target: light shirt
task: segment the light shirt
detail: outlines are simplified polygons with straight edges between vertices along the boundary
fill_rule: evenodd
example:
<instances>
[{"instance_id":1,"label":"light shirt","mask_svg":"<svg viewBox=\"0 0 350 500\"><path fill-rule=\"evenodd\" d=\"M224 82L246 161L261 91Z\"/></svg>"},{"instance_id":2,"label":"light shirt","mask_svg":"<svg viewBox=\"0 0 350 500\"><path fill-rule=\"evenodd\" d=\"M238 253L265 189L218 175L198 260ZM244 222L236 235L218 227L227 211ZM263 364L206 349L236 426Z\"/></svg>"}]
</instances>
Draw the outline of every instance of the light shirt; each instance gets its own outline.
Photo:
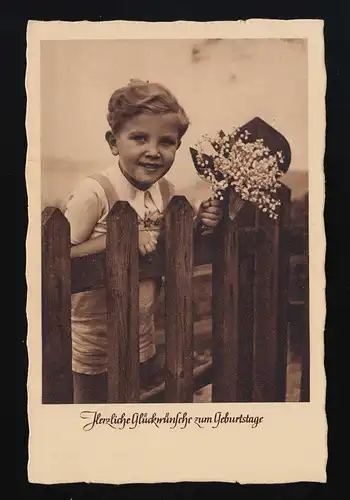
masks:
<instances>
[{"instance_id":1,"label":"light shirt","mask_svg":"<svg viewBox=\"0 0 350 500\"><path fill-rule=\"evenodd\" d=\"M104 189L97 180L87 177L79 184L73 193L67 205L65 216L69 220L71 228L71 242L75 245L98 236L106 232L104 227L109 210L109 204ZM102 172L109 180L113 186L120 201L127 201L142 220L145 216L145 192L138 189L131 184L122 173L118 165L114 165ZM158 181L147 190L151 196L151 202L159 212L163 212L163 202ZM99 224L96 225L97 220Z\"/></svg>"}]
</instances>

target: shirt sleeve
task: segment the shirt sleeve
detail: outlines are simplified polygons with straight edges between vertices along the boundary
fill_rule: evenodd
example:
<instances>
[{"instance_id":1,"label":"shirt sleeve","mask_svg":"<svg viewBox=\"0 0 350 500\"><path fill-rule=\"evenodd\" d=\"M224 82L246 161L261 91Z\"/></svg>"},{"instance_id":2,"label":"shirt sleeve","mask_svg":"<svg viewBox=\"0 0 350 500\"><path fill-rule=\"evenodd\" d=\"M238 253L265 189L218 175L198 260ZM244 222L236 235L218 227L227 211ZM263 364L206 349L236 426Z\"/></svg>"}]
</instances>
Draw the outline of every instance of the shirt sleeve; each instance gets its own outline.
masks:
<instances>
[{"instance_id":1,"label":"shirt sleeve","mask_svg":"<svg viewBox=\"0 0 350 500\"><path fill-rule=\"evenodd\" d=\"M70 196L66 207L65 216L68 220L70 224L71 236L71 244L77 244L82 243L89 238L99 220L103 215L106 209L107 201L103 190L99 183L93 179L86 179L80 183Z\"/></svg>"}]
</instances>

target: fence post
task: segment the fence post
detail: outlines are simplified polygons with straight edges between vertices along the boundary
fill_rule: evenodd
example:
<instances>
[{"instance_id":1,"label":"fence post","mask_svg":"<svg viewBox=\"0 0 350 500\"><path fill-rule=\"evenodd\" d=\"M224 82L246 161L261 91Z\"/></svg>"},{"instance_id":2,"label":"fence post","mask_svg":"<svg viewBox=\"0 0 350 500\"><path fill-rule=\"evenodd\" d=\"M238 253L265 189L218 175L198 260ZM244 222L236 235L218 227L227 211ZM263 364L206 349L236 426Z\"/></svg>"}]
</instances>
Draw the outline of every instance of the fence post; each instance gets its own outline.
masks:
<instances>
[{"instance_id":1,"label":"fence post","mask_svg":"<svg viewBox=\"0 0 350 500\"><path fill-rule=\"evenodd\" d=\"M232 402L237 400L237 392L238 368L237 364L238 356L238 257L238 242L237 219L231 220L229 212L229 205L235 193L230 191L228 202L225 206L225 213L215 232L215 242L213 250L212 303L213 337L213 348L212 357L213 369L212 402Z\"/></svg>"},{"instance_id":2,"label":"fence post","mask_svg":"<svg viewBox=\"0 0 350 500\"><path fill-rule=\"evenodd\" d=\"M58 208L46 208L42 214L42 400L43 404L68 404L73 402L72 359L71 318L70 235L70 224Z\"/></svg>"},{"instance_id":3,"label":"fence post","mask_svg":"<svg viewBox=\"0 0 350 500\"><path fill-rule=\"evenodd\" d=\"M277 309L277 345L276 374L277 378L276 383L276 401L281 402L286 401L287 389L288 342L289 293L290 249L288 245L288 237L290 225L291 195L291 189L282 184L279 190L279 194L282 204L280 208L280 216L279 223L275 229L275 237L274 244L276 248L275 250L278 255L278 267L277 272L278 286Z\"/></svg>"},{"instance_id":4,"label":"fence post","mask_svg":"<svg viewBox=\"0 0 350 500\"><path fill-rule=\"evenodd\" d=\"M280 217L276 220L272 220L264 213L257 211L257 226L259 243L257 247L255 271L254 306L254 384L255 391L254 400L265 402L284 401L286 393L287 347L288 317L288 268L289 264L288 251L285 244L290 206L289 202L290 190L283 185L279 194L282 200L283 206L280 212Z\"/></svg>"},{"instance_id":5,"label":"fence post","mask_svg":"<svg viewBox=\"0 0 350 500\"><path fill-rule=\"evenodd\" d=\"M238 330L239 334L238 359L238 372L237 401L242 402L251 402L253 394L253 373L254 325L254 296L255 252L256 239L255 222L256 207L252 204L247 202L239 215L237 220L239 235L239 246L238 251L239 267L238 300Z\"/></svg>"},{"instance_id":6,"label":"fence post","mask_svg":"<svg viewBox=\"0 0 350 500\"><path fill-rule=\"evenodd\" d=\"M309 314L309 290L306 291L307 295L306 300L304 304L303 317L302 326L303 324L303 330L305 333L305 337L303 337L302 342L301 371L300 402L310 402L310 345Z\"/></svg>"},{"instance_id":7,"label":"fence post","mask_svg":"<svg viewBox=\"0 0 350 500\"><path fill-rule=\"evenodd\" d=\"M165 216L165 347L165 402L193 402L193 338L192 283L193 261L193 209L185 197L181 196L174 196L168 205Z\"/></svg>"},{"instance_id":8,"label":"fence post","mask_svg":"<svg viewBox=\"0 0 350 500\"><path fill-rule=\"evenodd\" d=\"M304 292L304 298L303 317L302 321L304 336L302 338L301 370L301 376L300 399L301 402L310 402L310 334L309 299L309 268L308 245L308 224L307 227L307 231L304 235L307 247L307 257L305 265L307 272L307 277Z\"/></svg>"},{"instance_id":9,"label":"fence post","mask_svg":"<svg viewBox=\"0 0 350 500\"><path fill-rule=\"evenodd\" d=\"M139 286L138 222L136 213L128 203L119 201L114 206L108 216L107 223L106 278L107 310L108 362L108 398L110 403L129 403L139 401Z\"/></svg>"}]
</instances>

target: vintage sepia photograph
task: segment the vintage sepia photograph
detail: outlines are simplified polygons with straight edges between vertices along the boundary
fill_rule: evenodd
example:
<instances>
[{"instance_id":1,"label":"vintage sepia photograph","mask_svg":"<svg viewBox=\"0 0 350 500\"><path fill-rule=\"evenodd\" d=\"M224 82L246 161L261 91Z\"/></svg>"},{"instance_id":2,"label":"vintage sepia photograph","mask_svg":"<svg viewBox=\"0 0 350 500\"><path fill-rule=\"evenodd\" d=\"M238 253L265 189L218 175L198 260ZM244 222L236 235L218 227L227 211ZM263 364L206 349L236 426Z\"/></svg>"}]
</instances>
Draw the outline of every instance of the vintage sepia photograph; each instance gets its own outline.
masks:
<instances>
[{"instance_id":1,"label":"vintage sepia photograph","mask_svg":"<svg viewBox=\"0 0 350 500\"><path fill-rule=\"evenodd\" d=\"M308 38L266 38L82 39L42 40L40 44L40 147L42 261L41 265L42 305L42 404L167 403L238 403L310 402L309 276L309 237Z\"/></svg>"},{"instance_id":2,"label":"vintage sepia photograph","mask_svg":"<svg viewBox=\"0 0 350 500\"><path fill-rule=\"evenodd\" d=\"M325 295L324 176L326 72L324 64L323 23L316 20L250 20L242 22L189 22L159 23L118 21L104 22L30 22L27 30L26 127L28 142L26 169L29 220L27 244L28 392L29 453L28 474L30 482L121 484L202 481L250 483L326 482L327 440L324 356Z\"/></svg>"}]
</instances>

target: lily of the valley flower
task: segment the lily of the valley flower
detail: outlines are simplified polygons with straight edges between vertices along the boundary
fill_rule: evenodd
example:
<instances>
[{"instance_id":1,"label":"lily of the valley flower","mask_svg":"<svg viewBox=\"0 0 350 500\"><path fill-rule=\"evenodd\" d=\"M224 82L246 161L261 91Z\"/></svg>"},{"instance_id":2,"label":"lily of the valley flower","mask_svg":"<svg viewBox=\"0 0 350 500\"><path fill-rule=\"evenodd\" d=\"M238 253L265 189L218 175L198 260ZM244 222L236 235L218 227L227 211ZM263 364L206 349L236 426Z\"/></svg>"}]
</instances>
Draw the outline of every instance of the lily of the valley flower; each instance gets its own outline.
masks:
<instances>
[{"instance_id":1,"label":"lily of the valley flower","mask_svg":"<svg viewBox=\"0 0 350 500\"><path fill-rule=\"evenodd\" d=\"M282 173L279 167L283 162L283 154L279 151L275 154L271 154L270 150L264 143L263 139L258 139L253 142L246 142L250 134L248 130L235 129L229 134L225 134L221 131L211 138L206 134L198 141L198 149L194 158L199 175L204 179L210 182L212 191L212 198L223 200L225 191L231 186L243 200L255 203L262 212L267 213L270 218L277 219L278 215L278 208L282 203L273 196L281 185L278 181ZM214 149L213 154L205 154L204 149Z\"/></svg>"}]
</instances>

